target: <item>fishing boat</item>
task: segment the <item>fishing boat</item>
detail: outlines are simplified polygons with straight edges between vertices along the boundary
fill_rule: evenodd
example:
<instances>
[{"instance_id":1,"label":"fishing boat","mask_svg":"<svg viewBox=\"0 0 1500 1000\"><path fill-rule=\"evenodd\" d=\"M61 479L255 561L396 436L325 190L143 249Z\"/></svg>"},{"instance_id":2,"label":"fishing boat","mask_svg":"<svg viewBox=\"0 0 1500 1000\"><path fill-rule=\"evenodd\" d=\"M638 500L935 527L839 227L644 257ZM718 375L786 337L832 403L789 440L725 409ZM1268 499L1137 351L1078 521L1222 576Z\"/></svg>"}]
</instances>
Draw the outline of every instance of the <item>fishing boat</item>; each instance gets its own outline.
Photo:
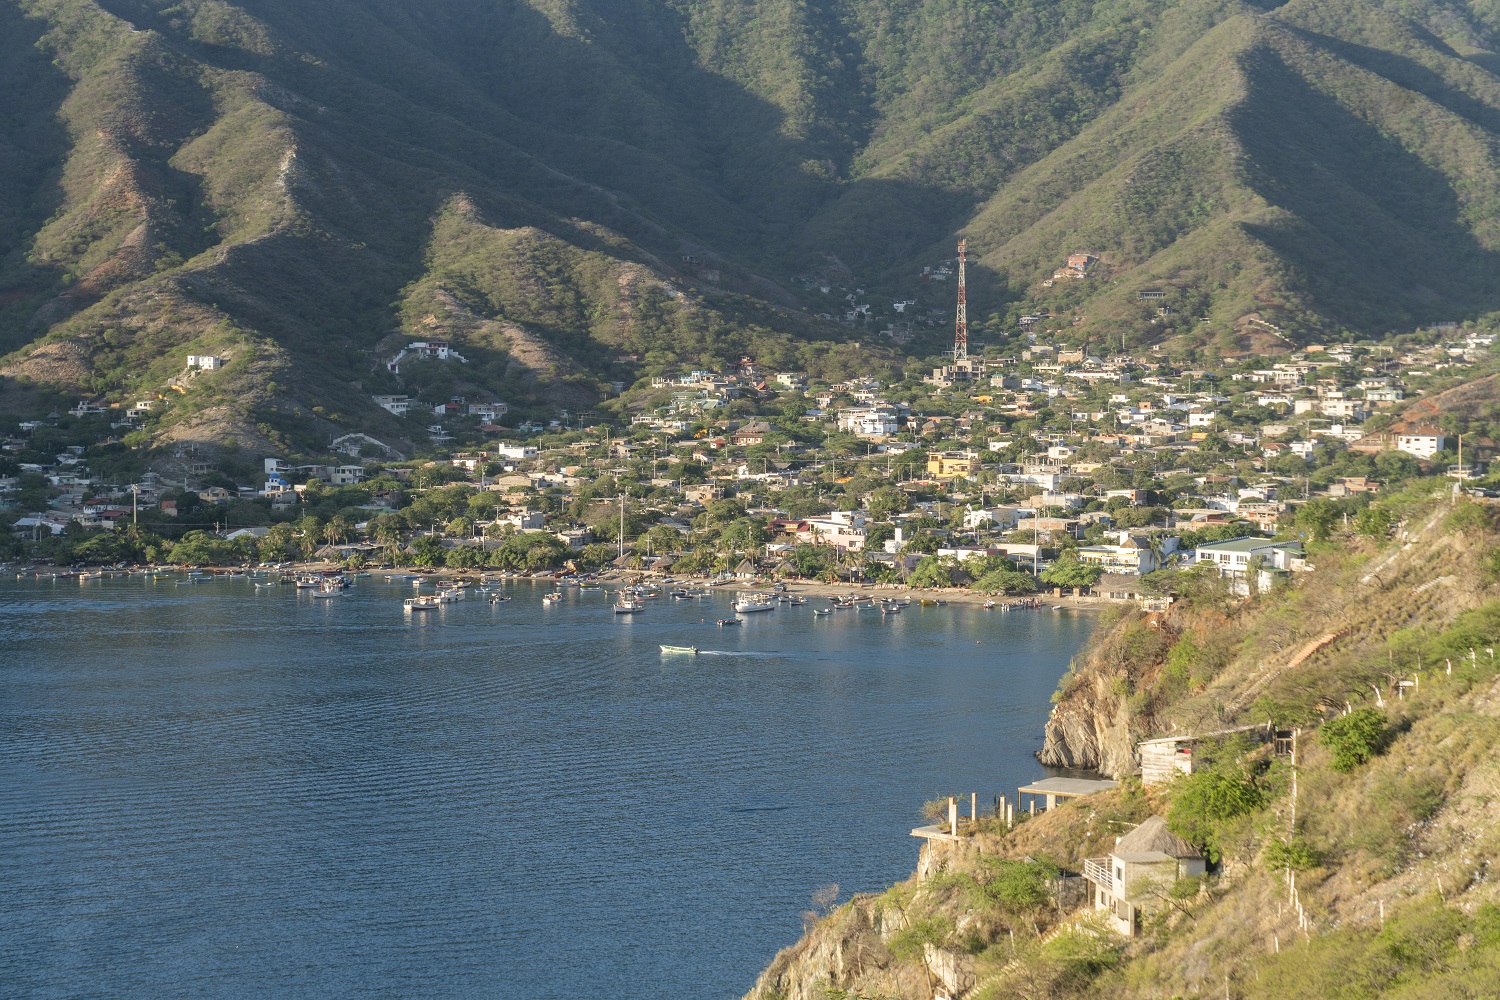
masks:
<instances>
[{"instance_id":1,"label":"fishing boat","mask_svg":"<svg viewBox=\"0 0 1500 1000\"><path fill-rule=\"evenodd\" d=\"M613 608L615 615L632 613L644 610L647 606L643 600L622 595Z\"/></svg>"},{"instance_id":2,"label":"fishing boat","mask_svg":"<svg viewBox=\"0 0 1500 1000\"><path fill-rule=\"evenodd\" d=\"M309 590L316 589L322 584L318 578L310 576L303 576L296 579L295 583L295 587L300 590Z\"/></svg>"},{"instance_id":3,"label":"fishing boat","mask_svg":"<svg viewBox=\"0 0 1500 1000\"><path fill-rule=\"evenodd\" d=\"M764 593L742 593L737 595L733 607L735 613L748 613L770 611L775 609L776 603L772 596Z\"/></svg>"},{"instance_id":4,"label":"fishing boat","mask_svg":"<svg viewBox=\"0 0 1500 1000\"><path fill-rule=\"evenodd\" d=\"M661 653L666 654L697 655L698 651L697 647L693 646L684 646L668 645L662 644L660 648Z\"/></svg>"},{"instance_id":5,"label":"fishing boat","mask_svg":"<svg viewBox=\"0 0 1500 1000\"><path fill-rule=\"evenodd\" d=\"M561 599L561 594L556 592L552 592L542 596L542 602L546 604L560 603Z\"/></svg>"},{"instance_id":6,"label":"fishing boat","mask_svg":"<svg viewBox=\"0 0 1500 1000\"><path fill-rule=\"evenodd\" d=\"M792 597L789 603L793 605L804 605L808 603L807 598L802 596Z\"/></svg>"},{"instance_id":7,"label":"fishing boat","mask_svg":"<svg viewBox=\"0 0 1500 1000\"><path fill-rule=\"evenodd\" d=\"M716 622L719 627L733 626L742 624L743 620L736 617L732 618L720 619Z\"/></svg>"},{"instance_id":8,"label":"fishing boat","mask_svg":"<svg viewBox=\"0 0 1500 1000\"><path fill-rule=\"evenodd\" d=\"M495 604L507 602L511 600L511 597L499 594L490 595L489 601L492 605Z\"/></svg>"},{"instance_id":9,"label":"fishing boat","mask_svg":"<svg viewBox=\"0 0 1500 1000\"><path fill-rule=\"evenodd\" d=\"M432 596L420 596L403 600L403 607L406 612L429 611L438 608L438 601Z\"/></svg>"},{"instance_id":10,"label":"fishing boat","mask_svg":"<svg viewBox=\"0 0 1500 1000\"><path fill-rule=\"evenodd\" d=\"M902 612L902 608L897 605L886 605L881 607L881 612L882 616L898 614Z\"/></svg>"},{"instance_id":11,"label":"fishing boat","mask_svg":"<svg viewBox=\"0 0 1500 1000\"><path fill-rule=\"evenodd\" d=\"M833 613L833 609L829 608L830 609L814 609L812 614L819 617L824 616L831 616Z\"/></svg>"},{"instance_id":12,"label":"fishing boat","mask_svg":"<svg viewBox=\"0 0 1500 1000\"><path fill-rule=\"evenodd\" d=\"M998 604L993 600L986 600L982 606L984 610L993 610Z\"/></svg>"}]
</instances>

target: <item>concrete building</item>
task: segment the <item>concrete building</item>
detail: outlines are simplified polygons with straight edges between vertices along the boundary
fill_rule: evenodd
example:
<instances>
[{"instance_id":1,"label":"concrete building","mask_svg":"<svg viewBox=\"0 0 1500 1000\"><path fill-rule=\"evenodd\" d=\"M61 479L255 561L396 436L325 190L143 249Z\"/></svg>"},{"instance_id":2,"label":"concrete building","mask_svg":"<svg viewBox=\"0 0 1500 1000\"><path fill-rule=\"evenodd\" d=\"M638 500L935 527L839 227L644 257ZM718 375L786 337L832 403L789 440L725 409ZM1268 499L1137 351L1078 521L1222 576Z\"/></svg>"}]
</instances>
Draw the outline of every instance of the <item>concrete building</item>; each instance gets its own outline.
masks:
<instances>
[{"instance_id":1,"label":"concrete building","mask_svg":"<svg viewBox=\"0 0 1500 1000\"><path fill-rule=\"evenodd\" d=\"M1396 444L1396 449L1419 459L1430 460L1445 448L1445 436L1442 431L1436 428L1420 428L1411 433L1398 434Z\"/></svg>"},{"instance_id":2,"label":"concrete building","mask_svg":"<svg viewBox=\"0 0 1500 1000\"><path fill-rule=\"evenodd\" d=\"M1168 889L1181 878L1202 875L1206 869L1205 859L1197 849L1167 829L1165 819L1153 816L1127 834L1117 839L1114 849L1105 857L1086 859L1083 875L1089 881L1094 909L1108 912L1110 927L1124 936L1134 936L1140 928L1140 916L1166 906Z\"/></svg>"},{"instance_id":3,"label":"concrete building","mask_svg":"<svg viewBox=\"0 0 1500 1000\"><path fill-rule=\"evenodd\" d=\"M973 452L929 452L927 463L927 474L939 478L966 478L972 475L978 466L978 454Z\"/></svg>"}]
</instances>

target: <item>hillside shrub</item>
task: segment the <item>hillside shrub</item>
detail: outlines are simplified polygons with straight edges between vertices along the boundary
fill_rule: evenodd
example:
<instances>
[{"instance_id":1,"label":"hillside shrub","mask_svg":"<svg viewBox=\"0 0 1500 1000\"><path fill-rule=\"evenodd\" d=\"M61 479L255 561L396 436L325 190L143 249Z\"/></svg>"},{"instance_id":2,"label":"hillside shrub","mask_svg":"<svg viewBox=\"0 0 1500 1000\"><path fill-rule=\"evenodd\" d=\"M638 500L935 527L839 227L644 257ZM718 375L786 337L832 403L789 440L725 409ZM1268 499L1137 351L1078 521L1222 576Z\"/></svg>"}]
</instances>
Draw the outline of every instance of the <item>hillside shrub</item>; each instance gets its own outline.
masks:
<instances>
[{"instance_id":1,"label":"hillside shrub","mask_svg":"<svg viewBox=\"0 0 1500 1000\"><path fill-rule=\"evenodd\" d=\"M1168 829L1201 848L1210 861L1222 859L1226 828L1230 822L1265 807L1268 798L1267 793L1251 775L1238 770L1225 768L1198 772L1178 780L1167 816Z\"/></svg>"},{"instance_id":2,"label":"hillside shrub","mask_svg":"<svg viewBox=\"0 0 1500 1000\"><path fill-rule=\"evenodd\" d=\"M1295 871L1304 871L1318 867L1322 860L1322 855L1303 839L1295 837L1289 840L1275 839L1266 844L1263 856L1267 868L1272 871L1282 871L1288 869Z\"/></svg>"},{"instance_id":3,"label":"hillside shrub","mask_svg":"<svg viewBox=\"0 0 1500 1000\"><path fill-rule=\"evenodd\" d=\"M982 861L985 868L984 877L975 880L970 892L976 904L996 904L1011 911L1027 911L1044 905L1051 900L1051 883L1061 875L1058 866L1048 861L985 857Z\"/></svg>"},{"instance_id":4,"label":"hillside shrub","mask_svg":"<svg viewBox=\"0 0 1500 1000\"><path fill-rule=\"evenodd\" d=\"M1319 730L1318 743L1331 751L1331 768L1340 773L1349 773L1383 751L1390 741L1391 735L1384 712L1371 708L1362 708L1325 723Z\"/></svg>"},{"instance_id":5,"label":"hillside shrub","mask_svg":"<svg viewBox=\"0 0 1500 1000\"><path fill-rule=\"evenodd\" d=\"M1488 531L1494 526L1494 519L1489 509L1475 502L1467 500L1457 504L1445 519L1445 528L1451 533L1475 535Z\"/></svg>"}]
</instances>

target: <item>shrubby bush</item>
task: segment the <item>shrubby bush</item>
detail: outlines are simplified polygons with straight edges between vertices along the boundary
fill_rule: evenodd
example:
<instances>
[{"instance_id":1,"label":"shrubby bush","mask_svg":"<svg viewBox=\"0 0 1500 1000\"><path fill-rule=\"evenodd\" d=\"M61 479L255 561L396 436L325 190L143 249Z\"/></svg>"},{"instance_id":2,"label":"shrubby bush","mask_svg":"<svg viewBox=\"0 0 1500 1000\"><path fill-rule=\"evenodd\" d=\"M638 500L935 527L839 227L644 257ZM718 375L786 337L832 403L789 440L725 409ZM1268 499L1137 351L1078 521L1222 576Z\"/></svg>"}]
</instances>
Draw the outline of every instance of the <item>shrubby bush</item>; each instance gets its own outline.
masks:
<instances>
[{"instance_id":1,"label":"shrubby bush","mask_svg":"<svg viewBox=\"0 0 1500 1000\"><path fill-rule=\"evenodd\" d=\"M1383 751L1391 739L1384 713L1372 708L1362 708L1325 723L1319 730L1318 742L1332 753L1331 767L1337 772L1349 773Z\"/></svg>"}]
</instances>

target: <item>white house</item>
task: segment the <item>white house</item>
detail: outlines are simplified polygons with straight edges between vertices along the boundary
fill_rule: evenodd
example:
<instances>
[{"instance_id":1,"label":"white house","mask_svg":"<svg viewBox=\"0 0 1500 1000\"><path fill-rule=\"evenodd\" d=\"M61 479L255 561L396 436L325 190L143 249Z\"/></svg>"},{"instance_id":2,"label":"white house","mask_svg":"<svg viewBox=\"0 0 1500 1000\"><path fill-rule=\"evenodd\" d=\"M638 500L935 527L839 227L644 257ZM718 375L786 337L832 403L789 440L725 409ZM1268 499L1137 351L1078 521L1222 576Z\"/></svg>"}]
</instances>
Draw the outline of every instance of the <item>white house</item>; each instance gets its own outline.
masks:
<instances>
[{"instance_id":1,"label":"white house","mask_svg":"<svg viewBox=\"0 0 1500 1000\"><path fill-rule=\"evenodd\" d=\"M1012 530L1017 523L1018 515L1016 508L1010 507L993 507L966 511L963 523L966 529L973 530L985 525L998 530Z\"/></svg>"},{"instance_id":2,"label":"white house","mask_svg":"<svg viewBox=\"0 0 1500 1000\"><path fill-rule=\"evenodd\" d=\"M394 415L401 416L406 414L412 402L409 396L402 395L375 395L371 398L380 406Z\"/></svg>"},{"instance_id":3,"label":"white house","mask_svg":"<svg viewBox=\"0 0 1500 1000\"><path fill-rule=\"evenodd\" d=\"M1398 435L1396 449L1420 459L1431 459L1445 448L1445 435L1437 428L1422 428L1417 432Z\"/></svg>"},{"instance_id":4,"label":"white house","mask_svg":"<svg viewBox=\"0 0 1500 1000\"><path fill-rule=\"evenodd\" d=\"M1210 562L1217 567L1219 577L1231 580L1231 589L1240 594L1248 594L1252 560L1257 565L1256 583L1261 590L1269 589L1276 580L1290 572L1308 568L1304 560L1304 553L1300 542L1278 542L1262 537L1248 537L1199 545L1195 551L1196 562Z\"/></svg>"},{"instance_id":5,"label":"white house","mask_svg":"<svg viewBox=\"0 0 1500 1000\"><path fill-rule=\"evenodd\" d=\"M1076 554L1080 562L1101 567L1107 574L1142 575L1157 570L1166 557L1177 549L1178 541L1177 537L1162 537L1160 547L1160 556L1153 550L1149 539L1120 532L1116 543L1084 546L1077 549Z\"/></svg>"},{"instance_id":6,"label":"white house","mask_svg":"<svg viewBox=\"0 0 1500 1000\"><path fill-rule=\"evenodd\" d=\"M873 406L841 409L838 414L838 427L840 431L867 438L888 436L896 434L898 430L898 418L894 409L883 407Z\"/></svg>"},{"instance_id":7,"label":"white house","mask_svg":"<svg viewBox=\"0 0 1500 1000\"><path fill-rule=\"evenodd\" d=\"M388 370L399 374L401 361L410 353L420 359L429 359L443 361L454 360L467 364L467 359L452 348L447 341L412 341L387 363Z\"/></svg>"},{"instance_id":8,"label":"white house","mask_svg":"<svg viewBox=\"0 0 1500 1000\"><path fill-rule=\"evenodd\" d=\"M1140 915L1166 907L1169 889L1181 878L1200 876L1206 871L1205 859L1197 849L1168 830L1163 817L1153 816L1127 834L1117 839L1114 849L1106 857L1086 859L1083 875L1089 883L1094 909L1109 912L1109 923L1115 931L1125 936L1133 936L1140 928Z\"/></svg>"},{"instance_id":9,"label":"white house","mask_svg":"<svg viewBox=\"0 0 1500 1000\"><path fill-rule=\"evenodd\" d=\"M1307 460L1311 460L1315 451L1319 447L1318 442L1306 440L1297 440L1290 443L1289 448L1292 453Z\"/></svg>"},{"instance_id":10,"label":"white house","mask_svg":"<svg viewBox=\"0 0 1500 1000\"><path fill-rule=\"evenodd\" d=\"M797 532L799 541L805 540L820 544L828 544L840 549L854 552L863 551L866 537L864 527L866 516L862 511L850 512L836 511L822 517L804 519L806 530Z\"/></svg>"},{"instance_id":11,"label":"white house","mask_svg":"<svg viewBox=\"0 0 1500 1000\"><path fill-rule=\"evenodd\" d=\"M225 362L222 357L190 355L187 358L187 367L208 371L215 370L222 368Z\"/></svg>"}]
</instances>

